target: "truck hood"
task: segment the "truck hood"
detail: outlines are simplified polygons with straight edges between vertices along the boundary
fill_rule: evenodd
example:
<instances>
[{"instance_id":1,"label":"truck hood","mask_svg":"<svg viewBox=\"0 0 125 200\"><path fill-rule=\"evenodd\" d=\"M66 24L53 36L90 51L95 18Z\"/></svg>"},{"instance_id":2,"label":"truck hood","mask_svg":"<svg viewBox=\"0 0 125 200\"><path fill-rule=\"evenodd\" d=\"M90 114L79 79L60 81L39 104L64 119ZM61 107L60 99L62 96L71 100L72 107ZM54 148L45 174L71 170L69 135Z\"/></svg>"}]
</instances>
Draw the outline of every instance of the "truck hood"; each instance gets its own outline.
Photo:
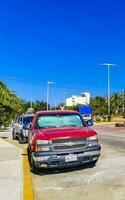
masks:
<instances>
[{"instance_id":1,"label":"truck hood","mask_svg":"<svg viewBox=\"0 0 125 200\"><path fill-rule=\"evenodd\" d=\"M63 127L59 128L49 128L37 130L36 129L34 130L36 139L39 140L52 140L64 138L79 137L84 137L84 138L92 136L97 134L94 130L88 127Z\"/></svg>"}]
</instances>

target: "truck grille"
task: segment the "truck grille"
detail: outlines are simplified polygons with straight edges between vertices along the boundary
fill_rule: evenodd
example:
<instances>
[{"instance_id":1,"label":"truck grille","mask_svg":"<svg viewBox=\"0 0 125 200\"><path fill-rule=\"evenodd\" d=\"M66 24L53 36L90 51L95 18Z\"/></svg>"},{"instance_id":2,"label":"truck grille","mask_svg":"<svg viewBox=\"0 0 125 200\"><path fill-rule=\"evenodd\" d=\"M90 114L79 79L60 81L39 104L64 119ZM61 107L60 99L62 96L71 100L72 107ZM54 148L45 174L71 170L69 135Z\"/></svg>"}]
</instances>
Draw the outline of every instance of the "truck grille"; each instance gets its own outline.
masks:
<instances>
[{"instance_id":1,"label":"truck grille","mask_svg":"<svg viewBox=\"0 0 125 200\"><path fill-rule=\"evenodd\" d=\"M87 146L87 139L85 138L66 138L62 139L54 140L52 142L52 146L54 151L61 151L70 150L82 148L86 148Z\"/></svg>"}]
</instances>

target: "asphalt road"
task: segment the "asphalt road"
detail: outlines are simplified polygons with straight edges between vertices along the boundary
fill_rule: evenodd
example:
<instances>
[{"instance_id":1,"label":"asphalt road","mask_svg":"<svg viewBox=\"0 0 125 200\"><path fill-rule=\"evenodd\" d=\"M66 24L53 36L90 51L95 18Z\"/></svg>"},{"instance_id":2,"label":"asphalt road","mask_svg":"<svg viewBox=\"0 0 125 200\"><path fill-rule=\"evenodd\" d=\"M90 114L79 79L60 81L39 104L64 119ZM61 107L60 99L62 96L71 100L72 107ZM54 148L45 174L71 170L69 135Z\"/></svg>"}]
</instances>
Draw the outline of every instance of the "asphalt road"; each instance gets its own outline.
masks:
<instances>
[{"instance_id":1,"label":"asphalt road","mask_svg":"<svg viewBox=\"0 0 125 200\"><path fill-rule=\"evenodd\" d=\"M125 189L124 191L125 185L125 128L116 128L110 125L97 125L93 127L97 132L99 136L99 140L102 146L102 153L100 159L95 167L84 167L58 171L41 171L36 175L32 173L32 178L35 197L35 200L87 200L125 200ZM9 131L3 134L4 137L8 137L9 140L11 140L11 135Z\"/></svg>"},{"instance_id":2,"label":"asphalt road","mask_svg":"<svg viewBox=\"0 0 125 200\"><path fill-rule=\"evenodd\" d=\"M114 148L115 150L122 151L124 152L125 150L125 128L118 128L113 125L97 125L95 126L94 127L94 128L98 134L100 143L103 144L109 145L111 147L109 148Z\"/></svg>"}]
</instances>

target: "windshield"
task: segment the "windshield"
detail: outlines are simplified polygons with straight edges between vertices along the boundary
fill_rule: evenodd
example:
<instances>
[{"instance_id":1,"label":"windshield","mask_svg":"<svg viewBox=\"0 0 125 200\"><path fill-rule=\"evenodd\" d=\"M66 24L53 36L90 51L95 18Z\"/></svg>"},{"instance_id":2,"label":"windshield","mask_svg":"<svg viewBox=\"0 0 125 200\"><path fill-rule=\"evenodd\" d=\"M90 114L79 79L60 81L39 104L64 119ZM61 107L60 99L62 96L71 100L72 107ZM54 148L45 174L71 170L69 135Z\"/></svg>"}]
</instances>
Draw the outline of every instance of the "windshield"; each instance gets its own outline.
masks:
<instances>
[{"instance_id":1,"label":"windshield","mask_svg":"<svg viewBox=\"0 0 125 200\"><path fill-rule=\"evenodd\" d=\"M28 123L32 122L33 116L28 116L30 117L24 117L23 120L24 125L25 124L30 124Z\"/></svg>"},{"instance_id":2,"label":"windshield","mask_svg":"<svg viewBox=\"0 0 125 200\"><path fill-rule=\"evenodd\" d=\"M60 115L43 115L39 116L37 121L36 126L37 129L44 128L62 127L74 126L78 127L80 126L84 126L84 124L81 118L78 114L62 114Z\"/></svg>"}]
</instances>

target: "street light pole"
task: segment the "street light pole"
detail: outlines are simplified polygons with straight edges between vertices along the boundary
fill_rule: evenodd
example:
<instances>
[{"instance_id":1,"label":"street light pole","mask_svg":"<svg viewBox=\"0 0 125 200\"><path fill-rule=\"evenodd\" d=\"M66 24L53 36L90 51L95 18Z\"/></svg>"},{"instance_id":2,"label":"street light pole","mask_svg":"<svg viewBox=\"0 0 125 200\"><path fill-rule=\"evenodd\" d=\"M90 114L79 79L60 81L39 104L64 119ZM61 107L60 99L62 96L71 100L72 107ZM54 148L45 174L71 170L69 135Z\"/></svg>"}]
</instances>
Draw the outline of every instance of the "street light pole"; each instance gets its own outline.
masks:
<instances>
[{"instance_id":1,"label":"street light pole","mask_svg":"<svg viewBox=\"0 0 125 200\"><path fill-rule=\"evenodd\" d=\"M33 105L33 98L31 96L31 106L30 106L32 109Z\"/></svg>"},{"instance_id":2,"label":"street light pole","mask_svg":"<svg viewBox=\"0 0 125 200\"><path fill-rule=\"evenodd\" d=\"M49 89L50 91L49 87L51 83L52 84L55 82L47 82L47 112L49 109Z\"/></svg>"},{"instance_id":3,"label":"street light pole","mask_svg":"<svg viewBox=\"0 0 125 200\"><path fill-rule=\"evenodd\" d=\"M123 118L125 118L125 90L123 90Z\"/></svg>"},{"instance_id":4,"label":"street light pole","mask_svg":"<svg viewBox=\"0 0 125 200\"><path fill-rule=\"evenodd\" d=\"M66 92L63 92L63 104L65 105Z\"/></svg>"},{"instance_id":5,"label":"street light pole","mask_svg":"<svg viewBox=\"0 0 125 200\"><path fill-rule=\"evenodd\" d=\"M110 88L110 67L114 66L118 66L114 64L104 63L99 65L104 66L106 66L108 69L108 75L107 73L108 79L108 121L111 121L111 101L110 98L111 100L110 93L111 95Z\"/></svg>"},{"instance_id":6,"label":"street light pole","mask_svg":"<svg viewBox=\"0 0 125 200\"><path fill-rule=\"evenodd\" d=\"M107 65L108 69L108 119L110 122L111 118L111 108L110 95L110 64Z\"/></svg>"},{"instance_id":7,"label":"street light pole","mask_svg":"<svg viewBox=\"0 0 125 200\"><path fill-rule=\"evenodd\" d=\"M47 110L48 112L48 107L49 95L49 81L47 84Z\"/></svg>"}]
</instances>

